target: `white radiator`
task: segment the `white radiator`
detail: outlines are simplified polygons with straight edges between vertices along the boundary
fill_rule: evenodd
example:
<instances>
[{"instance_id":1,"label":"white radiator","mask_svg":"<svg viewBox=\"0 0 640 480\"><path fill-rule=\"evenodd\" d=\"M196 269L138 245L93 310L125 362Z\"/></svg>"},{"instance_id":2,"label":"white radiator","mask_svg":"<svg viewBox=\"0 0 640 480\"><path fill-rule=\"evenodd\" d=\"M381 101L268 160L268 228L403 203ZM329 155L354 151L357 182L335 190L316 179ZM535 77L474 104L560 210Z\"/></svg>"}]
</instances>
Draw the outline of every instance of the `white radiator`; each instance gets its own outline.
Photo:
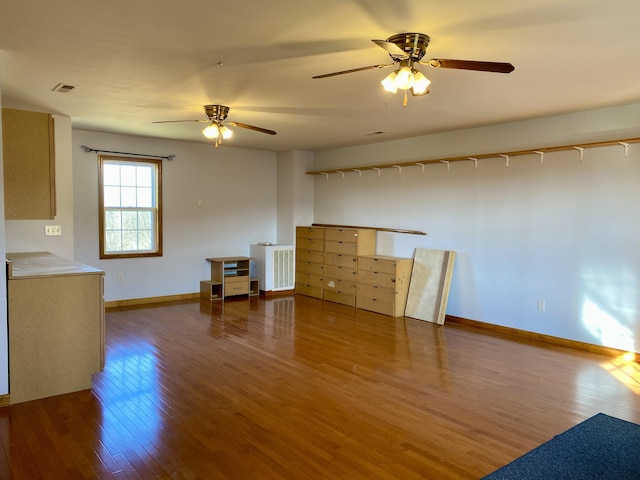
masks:
<instances>
[{"instance_id":1,"label":"white radiator","mask_svg":"<svg viewBox=\"0 0 640 480\"><path fill-rule=\"evenodd\" d=\"M295 280L294 274L295 272L295 253L293 247L289 247L281 249L273 249L273 290L281 290L294 288Z\"/></svg>"},{"instance_id":2,"label":"white radiator","mask_svg":"<svg viewBox=\"0 0 640 480\"><path fill-rule=\"evenodd\" d=\"M269 291L290 290L294 289L295 283L295 251L293 246L289 245L258 245L250 245L250 255L254 259L252 276L258 278L260 285L260 290L267 292Z\"/></svg>"}]
</instances>

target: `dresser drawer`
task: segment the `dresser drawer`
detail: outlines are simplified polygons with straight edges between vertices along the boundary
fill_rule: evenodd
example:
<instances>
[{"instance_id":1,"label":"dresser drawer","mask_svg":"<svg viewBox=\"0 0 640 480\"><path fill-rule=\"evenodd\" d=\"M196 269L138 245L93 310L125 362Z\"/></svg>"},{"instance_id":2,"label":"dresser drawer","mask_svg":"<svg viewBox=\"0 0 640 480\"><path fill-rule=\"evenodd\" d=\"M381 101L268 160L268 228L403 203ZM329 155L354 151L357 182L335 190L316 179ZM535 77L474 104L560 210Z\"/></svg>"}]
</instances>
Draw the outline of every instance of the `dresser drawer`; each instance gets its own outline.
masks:
<instances>
[{"instance_id":1,"label":"dresser drawer","mask_svg":"<svg viewBox=\"0 0 640 480\"><path fill-rule=\"evenodd\" d=\"M301 272L297 271L296 274L296 284L299 283L312 286L323 287L323 277L317 274L305 272Z\"/></svg>"},{"instance_id":2,"label":"dresser drawer","mask_svg":"<svg viewBox=\"0 0 640 480\"><path fill-rule=\"evenodd\" d=\"M295 293L322 299L322 294L323 290L322 287L309 285L300 283L297 282L295 286Z\"/></svg>"},{"instance_id":3,"label":"dresser drawer","mask_svg":"<svg viewBox=\"0 0 640 480\"><path fill-rule=\"evenodd\" d=\"M341 266L345 267L356 268L357 262L357 256L337 253L325 253L324 256L324 263L327 264Z\"/></svg>"},{"instance_id":4,"label":"dresser drawer","mask_svg":"<svg viewBox=\"0 0 640 480\"><path fill-rule=\"evenodd\" d=\"M249 284L249 277L247 276L226 276L225 275L224 280L225 285L228 284L244 283Z\"/></svg>"},{"instance_id":5,"label":"dresser drawer","mask_svg":"<svg viewBox=\"0 0 640 480\"><path fill-rule=\"evenodd\" d=\"M367 297L357 296L356 305L359 308L376 312L385 315L394 316L394 306L393 302L382 301L372 298Z\"/></svg>"},{"instance_id":6,"label":"dresser drawer","mask_svg":"<svg viewBox=\"0 0 640 480\"><path fill-rule=\"evenodd\" d=\"M323 263L324 255L321 251L313 250L309 250L298 248L296 251L296 259L298 260L322 264Z\"/></svg>"},{"instance_id":7,"label":"dresser drawer","mask_svg":"<svg viewBox=\"0 0 640 480\"><path fill-rule=\"evenodd\" d=\"M225 280L224 289L224 296L245 295L249 293L249 282L247 281L240 283L230 283ZM244 277L247 278L249 277Z\"/></svg>"},{"instance_id":8,"label":"dresser drawer","mask_svg":"<svg viewBox=\"0 0 640 480\"><path fill-rule=\"evenodd\" d=\"M326 252L329 253L348 254L346 255L357 256L357 243L352 243L333 241L325 241L324 243Z\"/></svg>"},{"instance_id":9,"label":"dresser drawer","mask_svg":"<svg viewBox=\"0 0 640 480\"><path fill-rule=\"evenodd\" d=\"M358 283L357 288L357 295L361 297L366 297L378 300L392 303L395 302L396 296L396 290L389 288L384 288L377 285L374 285Z\"/></svg>"},{"instance_id":10,"label":"dresser drawer","mask_svg":"<svg viewBox=\"0 0 640 480\"><path fill-rule=\"evenodd\" d=\"M323 272L323 265L320 263L301 261L298 259L296 262L296 272L312 273L317 275L322 276Z\"/></svg>"},{"instance_id":11,"label":"dresser drawer","mask_svg":"<svg viewBox=\"0 0 640 480\"><path fill-rule=\"evenodd\" d=\"M320 240L324 239L324 228L304 227L296 227L296 238L320 239Z\"/></svg>"},{"instance_id":12,"label":"dresser drawer","mask_svg":"<svg viewBox=\"0 0 640 480\"><path fill-rule=\"evenodd\" d=\"M358 259L358 267L360 271L365 270L376 272L381 272L395 274L396 272L396 261L379 257L371 256L359 256Z\"/></svg>"},{"instance_id":13,"label":"dresser drawer","mask_svg":"<svg viewBox=\"0 0 640 480\"><path fill-rule=\"evenodd\" d=\"M355 297L356 291L356 283L353 281L340 280L340 279L324 277L323 280L323 286L326 292L330 290L339 293L347 293Z\"/></svg>"},{"instance_id":14,"label":"dresser drawer","mask_svg":"<svg viewBox=\"0 0 640 480\"><path fill-rule=\"evenodd\" d=\"M343 293L325 289L324 294L324 300L325 300L337 303L354 307L355 305L355 295L348 293Z\"/></svg>"},{"instance_id":15,"label":"dresser drawer","mask_svg":"<svg viewBox=\"0 0 640 480\"><path fill-rule=\"evenodd\" d=\"M328 265L328 264L324 266L324 276L345 280L356 282L356 269L352 268L344 267L336 265Z\"/></svg>"},{"instance_id":16,"label":"dresser drawer","mask_svg":"<svg viewBox=\"0 0 640 480\"><path fill-rule=\"evenodd\" d=\"M354 229L343 229L329 228L325 230L325 235L324 239L327 241L332 241L343 242L356 243L358 236L358 230Z\"/></svg>"},{"instance_id":17,"label":"dresser drawer","mask_svg":"<svg viewBox=\"0 0 640 480\"><path fill-rule=\"evenodd\" d=\"M358 269L358 282L365 284L373 284L389 288L396 288L396 276L393 274L381 272L377 272L368 270L362 270Z\"/></svg>"},{"instance_id":18,"label":"dresser drawer","mask_svg":"<svg viewBox=\"0 0 640 480\"><path fill-rule=\"evenodd\" d=\"M304 238L296 238L296 248L303 250L310 250L320 252L324 251L324 242L322 239Z\"/></svg>"}]
</instances>

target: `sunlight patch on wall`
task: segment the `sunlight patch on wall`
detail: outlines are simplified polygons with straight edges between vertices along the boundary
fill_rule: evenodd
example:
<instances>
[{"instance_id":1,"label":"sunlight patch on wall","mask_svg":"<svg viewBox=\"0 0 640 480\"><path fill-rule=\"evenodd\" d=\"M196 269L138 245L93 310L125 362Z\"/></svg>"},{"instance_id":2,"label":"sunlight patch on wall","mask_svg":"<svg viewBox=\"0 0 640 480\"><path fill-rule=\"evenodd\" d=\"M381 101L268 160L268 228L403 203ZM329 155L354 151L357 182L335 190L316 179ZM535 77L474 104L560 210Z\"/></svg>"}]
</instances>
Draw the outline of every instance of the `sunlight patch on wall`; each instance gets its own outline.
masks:
<instances>
[{"instance_id":1,"label":"sunlight patch on wall","mask_svg":"<svg viewBox=\"0 0 640 480\"><path fill-rule=\"evenodd\" d=\"M598 340L601 345L628 351L635 351L635 343L632 330L625 326L598 305L587 298L583 304L582 313L582 320L591 335Z\"/></svg>"}]
</instances>

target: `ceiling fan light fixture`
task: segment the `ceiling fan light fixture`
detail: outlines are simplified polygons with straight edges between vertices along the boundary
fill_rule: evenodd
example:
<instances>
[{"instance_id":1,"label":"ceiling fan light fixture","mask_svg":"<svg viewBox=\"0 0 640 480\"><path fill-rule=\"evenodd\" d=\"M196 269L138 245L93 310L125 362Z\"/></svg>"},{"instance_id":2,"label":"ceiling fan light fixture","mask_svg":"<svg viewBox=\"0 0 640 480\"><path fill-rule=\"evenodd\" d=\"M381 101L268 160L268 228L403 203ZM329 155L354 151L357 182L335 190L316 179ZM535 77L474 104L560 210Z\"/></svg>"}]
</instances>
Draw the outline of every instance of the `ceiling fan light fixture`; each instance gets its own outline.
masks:
<instances>
[{"instance_id":1,"label":"ceiling fan light fixture","mask_svg":"<svg viewBox=\"0 0 640 480\"><path fill-rule=\"evenodd\" d=\"M223 139L228 139L232 137L233 133L233 131L224 125L223 124L220 128L219 126L219 131Z\"/></svg>"},{"instance_id":2,"label":"ceiling fan light fixture","mask_svg":"<svg viewBox=\"0 0 640 480\"><path fill-rule=\"evenodd\" d=\"M429 92L428 88L431 83L431 81L419 71L414 69L413 72L414 83L411 89L413 96L419 96L427 94Z\"/></svg>"},{"instance_id":3,"label":"ceiling fan light fixture","mask_svg":"<svg viewBox=\"0 0 640 480\"><path fill-rule=\"evenodd\" d=\"M217 138L220 134L220 130L218 126L215 122L213 122L209 125L202 131L204 136L211 139Z\"/></svg>"},{"instance_id":4,"label":"ceiling fan light fixture","mask_svg":"<svg viewBox=\"0 0 640 480\"><path fill-rule=\"evenodd\" d=\"M397 75L395 71L391 73L381 81L381 83L384 89L388 92L396 94L398 88L396 85L395 80Z\"/></svg>"},{"instance_id":5,"label":"ceiling fan light fixture","mask_svg":"<svg viewBox=\"0 0 640 480\"><path fill-rule=\"evenodd\" d=\"M410 67L404 65L398 72L396 76L394 81L397 88L404 90L409 89L413 87L415 81L414 76Z\"/></svg>"}]
</instances>

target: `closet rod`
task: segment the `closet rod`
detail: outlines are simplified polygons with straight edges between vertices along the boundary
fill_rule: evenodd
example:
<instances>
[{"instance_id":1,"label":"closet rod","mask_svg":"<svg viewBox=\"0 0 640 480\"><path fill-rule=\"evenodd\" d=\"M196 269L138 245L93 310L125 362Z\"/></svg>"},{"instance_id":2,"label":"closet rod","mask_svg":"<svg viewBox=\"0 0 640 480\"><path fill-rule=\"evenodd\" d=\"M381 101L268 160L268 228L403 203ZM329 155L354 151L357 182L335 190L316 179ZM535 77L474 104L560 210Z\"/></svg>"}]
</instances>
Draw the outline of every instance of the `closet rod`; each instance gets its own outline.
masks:
<instances>
[{"instance_id":1,"label":"closet rod","mask_svg":"<svg viewBox=\"0 0 640 480\"><path fill-rule=\"evenodd\" d=\"M625 147L625 154L627 150L630 143L640 143L640 137L633 138L567 145L553 147L539 148L506 152L484 154L463 156L425 160L415 160L404 162L395 162L392 164L380 164L347 168L319 170L304 172L310 175L326 175L332 173L343 173L348 171L359 172L366 170L379 170L385 168L398 168L409 166L442 163L454 162L467 161L500 157L508 157L527 155L542 155L549 152L576 150L585 151L583 149L607 146L620 145Z\"/></svg>"}]
</instances>

